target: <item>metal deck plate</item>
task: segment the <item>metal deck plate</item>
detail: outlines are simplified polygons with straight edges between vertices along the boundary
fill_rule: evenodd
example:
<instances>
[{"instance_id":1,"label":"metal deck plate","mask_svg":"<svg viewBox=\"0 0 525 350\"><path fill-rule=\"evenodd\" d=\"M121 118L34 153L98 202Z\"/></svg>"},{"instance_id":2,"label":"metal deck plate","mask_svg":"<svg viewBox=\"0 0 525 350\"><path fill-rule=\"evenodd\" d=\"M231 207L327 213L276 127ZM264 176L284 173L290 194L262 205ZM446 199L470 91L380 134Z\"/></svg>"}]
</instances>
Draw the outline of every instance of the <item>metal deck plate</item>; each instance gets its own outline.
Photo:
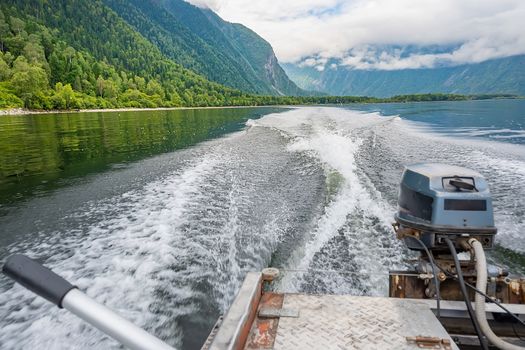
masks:
<instances>
[{"instance_id":1,"label":"metal deck plate","mask_svg":"<svg viewBox=\"0 0 525 350\"><path fill-rule=\"evenodd\" d=\"M274 318L279 317L277 318L290 317L295 317L295 318L299 317L299 313L298 310L293 309L275 308L263 308L259 311L258 316L260 318Z\"/></svg>"},{"instance_id":2,"label":"metal deck plate","mask_svg":"<svg viewBox=\"0 0 525 350\"><path fill-rule=\"evenodd\" d=\"M282 308L299 310L299 318L280 318L274 345L274 349L358 349L362 350L371 349L418 349L417 345L408 343L405 337L437 337L451 340L452 349L458 349L446 331L435 317L428 305L412 300L374 297L334 296L325 295L319 296L295 294L285 294Z\"/></svg>"}]
</instances>

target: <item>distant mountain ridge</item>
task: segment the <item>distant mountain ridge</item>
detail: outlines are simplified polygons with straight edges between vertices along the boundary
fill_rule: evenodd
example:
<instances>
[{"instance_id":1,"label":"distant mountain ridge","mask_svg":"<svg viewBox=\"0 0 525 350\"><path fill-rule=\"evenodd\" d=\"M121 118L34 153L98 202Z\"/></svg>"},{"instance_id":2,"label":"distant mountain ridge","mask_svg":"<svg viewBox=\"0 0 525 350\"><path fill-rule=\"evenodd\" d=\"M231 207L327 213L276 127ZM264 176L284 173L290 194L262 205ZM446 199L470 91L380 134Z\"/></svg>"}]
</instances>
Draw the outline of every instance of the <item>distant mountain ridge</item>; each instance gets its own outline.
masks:
<instances>
[{"instance_id":1,"label":"distant mountain ridge","mask_svg":"<svg viewBox=\"0 0 525 350\"><path fill-rule=\"evenodd\" d=\"M322 72L312 67L302 67L292 64L284 64L283 66L289 77L297 83L303 89L326 92L331 95L347 95L385 97L406 94L436 93L475 94L507 93L525 96L525 54L498 59L494 59L479 63L428 69L408 69L388 71L380 70L358 70L340 66L336 68L330 68L330 62L326 65L326 69Z\"/></svg>"}]
</instances>

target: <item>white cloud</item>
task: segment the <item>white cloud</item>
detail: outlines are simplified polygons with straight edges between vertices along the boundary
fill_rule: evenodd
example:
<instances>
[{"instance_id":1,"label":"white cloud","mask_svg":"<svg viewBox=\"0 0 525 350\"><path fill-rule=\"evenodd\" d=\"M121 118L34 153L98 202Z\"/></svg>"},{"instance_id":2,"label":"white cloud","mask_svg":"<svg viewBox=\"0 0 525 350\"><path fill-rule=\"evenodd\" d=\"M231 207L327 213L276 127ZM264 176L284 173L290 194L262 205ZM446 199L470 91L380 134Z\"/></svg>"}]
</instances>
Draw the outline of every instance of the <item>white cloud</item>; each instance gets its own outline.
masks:
<instances>
[{"instance_id":1,"label":"white cloud","mask_svg":"<svg viewBox=\"0 0 525 350\"><path fill-rule=\"evenodd\" d=\"M221 4L221 0L193 0L189 1L186 1L198 7L206 9L210 9L216 12L220 11Z\"/></svg>"},{"instance_id":2,"label":"white cloud","mask_svg":"<svg viewBox=\"0 0 525 350\"><path fill-rule=\"evenodd\" d=\"M431 67L442 64L461 64L525 53L525 36L522 23L525 18L525 0L285 0L186 0L199 6L211 8L228 21L242 23L255 31L272 44L281 62L301 62L321 70L331 58L340 64L361 69L395 69ZM402 50L383 50L392 45L403 47L408 45L422 49L413 51L407 57ZM428 53L428 46L454 46L453 50L448 52Z\"/></svg>"}]
</instances>

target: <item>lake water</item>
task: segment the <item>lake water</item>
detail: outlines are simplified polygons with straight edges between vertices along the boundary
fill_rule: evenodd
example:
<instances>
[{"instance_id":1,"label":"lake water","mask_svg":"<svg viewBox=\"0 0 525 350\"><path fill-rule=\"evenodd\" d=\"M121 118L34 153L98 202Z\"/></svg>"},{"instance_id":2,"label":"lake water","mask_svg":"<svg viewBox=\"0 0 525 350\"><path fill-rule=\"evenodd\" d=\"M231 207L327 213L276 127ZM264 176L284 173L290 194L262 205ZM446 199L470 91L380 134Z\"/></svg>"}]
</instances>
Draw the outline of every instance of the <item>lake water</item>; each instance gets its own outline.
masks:
<instances>
[{"instance_id":1,"label":"lake water","mask_svg":"<svg viewBox=\"0 0 525 350\"><path fill-rule=\"evenodd\" d=\"M458 137L479 138L509 143L525 144L525 100L489 100L448 102L378 104L358 105L351 108L363 111L376 112L386 116L399 115L404 119L412 121L424 128L430 128L432 132Z\"/></svg>"},{"instance_id":2,"label":"lake water","mask_svg":"<svg viewBox=\"0 0 525 350\"><path fill-rule=\"evenodd\" d=\"M246 272L276 265L285 272L278 286L281 290L376 295L386 295L388 269L405 267L405 258L412 256L395 238L390 226L396 207L397 187L404 163L436 161L471 167L486 175L492 188L498 228L497 249L490 254L491 261L525 273L525 209L525 147L522 136L525 117L525 100L499 100L327 107L269 108L75 114L4 117L0 119L0 258L14 252L24 252L39 259L92 296L177 347L198 350L219 315L228 308ZM47 348L51 349L118 348L117 344L89 326L0 277L0 349Z\"/></svg>"}]
</instances>

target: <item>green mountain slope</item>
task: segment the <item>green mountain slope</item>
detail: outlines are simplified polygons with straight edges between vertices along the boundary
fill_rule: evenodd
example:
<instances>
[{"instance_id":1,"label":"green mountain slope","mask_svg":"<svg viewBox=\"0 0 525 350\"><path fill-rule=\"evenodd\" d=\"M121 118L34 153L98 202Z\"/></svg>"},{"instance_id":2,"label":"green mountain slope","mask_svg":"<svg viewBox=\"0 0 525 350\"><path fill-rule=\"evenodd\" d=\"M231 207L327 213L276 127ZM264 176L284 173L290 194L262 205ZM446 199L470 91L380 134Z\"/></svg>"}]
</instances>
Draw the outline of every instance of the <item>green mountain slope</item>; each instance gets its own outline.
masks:
<instances>
[{"instance_id":1,"label":"green mountain slope","mask_svg":"<svg viewBox=\"0 0 525 350\"><path fill-rule=\"evenodd\" d=\"M272 86L274 90L283 95L291 95L298 96L307 94L307 92L299 89L295 83L290 80L280 65L270 44L264 40L254 32L248 28L240 24L234 24L226 22L210 10L204 10L203 12L206 16L230 41L236 50L239 58L249 62L251 67L260 78Z\"/></svg>"},{"instance_id":2,"label":"green mountain slope","mask_svg":"<svg viewBox=\"0 0 525 350\"><path fill-rule=\"evenodd\" d=\"M307 93L300 89L289 79L284 71L280 66L270 44L249 29L239 24L234 24L224 21L212 11L200 9L181 0L149 0L162 6L176 19L216 52L220 57L226 57L222 61L225 66L237 71L242 78L253 86L255 90L247 90L254 92L266 94L291 95L303 95ZM214 71L207 70L196 70L210 79ZM241 88L236 85L232 85L225 81L212 79L230 86ZM201 42L195 41L194 48Z\"/></svg>"},{"instance_id":3,"label":"green mountain slope","mask_svg":"<svg viewBox=\"0 0 525 350\"><path fill-rule=\"evenodd\" d=\"M44 73L38 87L43 90L40 97L24 98L26 106L50 108L47 97L55 92L42 88L47 87L54 88L56 83L70 84L76 92L106 101L90 100L90 104L104 107L133 105L140 106L175 105L217 105L234 103L232 98L245 96L240 92L209 81L178 64L164 55L157 46L148 41L115 13L100 1L74 0L41 1L21 0L5 0L0 5L4 18L0 23L2 43L2 60L7 67L5 76L0 78L3 90L16 88L12 81L14 68L29 76L36 76L27 68L15 67L17 59L29 61L29 66L41 69Z\"/></svg>"},{"instance_id":4,"label":"green mountain slope","mask_svg":"<svg viewBox=\"0 0 525 350\"><path fill-rule=\"evenodd\" d=\"M167 2L159 0L5 0L0 3L0 108L22 106L37 108L151 107L162 106L204 106L266 104L276 102L272 98L249 95L253 93L277 96L288 94L301 95L305 93L290 81L278 63L270 45L253 32L242 26L225 22L214 14L179 0Z\"/></svg>"},{"instance_id":5,"label":"green mountain slope","mask_svg":"<svg viewBox=\"0 0 525 350\"><path fill-rule=\"evenodd\" d=\"M159 4L149 0L104 0L104 3L115 11L131 26L156 46L166 56L187 68L201 74L209 79L244 91L255 92L268 92L267 89L258 89L256 76L249 79L243 71L236 66L236 62L226 55L209 45L178 20Z\"/></svg>"},{"instance_id":6,"label":"green mountain slope","mask_svg":"<svg viewBox=\"0 0 525 350\"><path fill-rule=\"evenodd\" d=\"M311 67L299 67L295 65L287 64L284 67L289 76L300 86L305 89L321 91L334 95L357 95L376 96L381 97L405 94L438 93L473 94L486 94L501 93L525 95L525 55L504 58L486 61L481 63L430 69L410 69L393 71L355 70L340 67L336 69L327 68L322 73Z\"/></svg>"}]
</instances>

